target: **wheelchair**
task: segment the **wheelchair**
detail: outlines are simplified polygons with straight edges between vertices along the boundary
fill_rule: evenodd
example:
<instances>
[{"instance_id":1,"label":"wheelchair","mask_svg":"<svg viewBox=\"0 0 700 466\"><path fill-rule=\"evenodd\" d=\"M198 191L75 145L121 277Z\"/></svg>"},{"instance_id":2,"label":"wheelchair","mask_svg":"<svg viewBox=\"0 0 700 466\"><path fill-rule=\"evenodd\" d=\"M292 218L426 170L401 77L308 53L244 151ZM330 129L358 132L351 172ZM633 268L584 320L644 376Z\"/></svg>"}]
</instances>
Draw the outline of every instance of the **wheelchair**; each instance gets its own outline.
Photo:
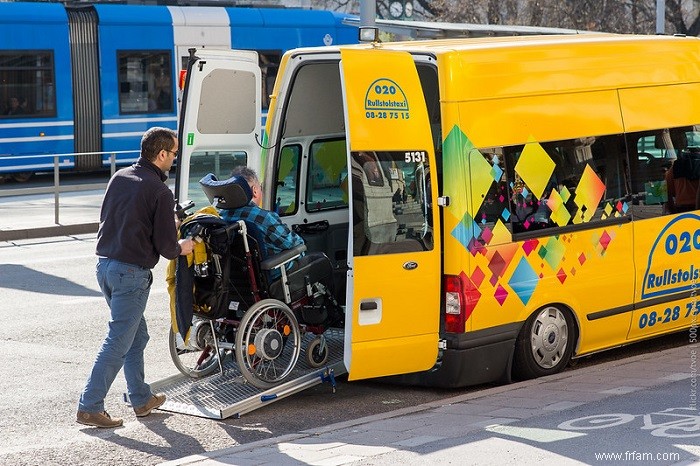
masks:
<instances>
[{"instance_id":1,"label":"wheelchair","mask_svg":"<svg viewBox=\"0 0 700 466\"><path fill-rule=\"evenodd\" d=\"M332 264L324 254L314 253L303 255L307 247L303 245L262 260L259 241L242 220L231 224L212 214L194 214L185 219L180 228L180 237L192 237L196 242L193 264L176 271L176 306L180 328L190 327L186 345L182 335L171 330L169 343L171 356L179 372L194 378L210 375L217 370L224 372L222 360L232 352L238 368L247 382L261 389L270 388L283 382L297 365L304 337L309 334L313 337L305 346L306 363L313 368L322 367L327 361L330 352L324 336L326 329L343 325L343 312L333 296ZM252 195L246 181L238 176L220 182L211 173L200 180L200 184L213 206L219 209L234 209L249 204ZM279 278L270 279L276 269Z\"/></svg>"}]
</instances>

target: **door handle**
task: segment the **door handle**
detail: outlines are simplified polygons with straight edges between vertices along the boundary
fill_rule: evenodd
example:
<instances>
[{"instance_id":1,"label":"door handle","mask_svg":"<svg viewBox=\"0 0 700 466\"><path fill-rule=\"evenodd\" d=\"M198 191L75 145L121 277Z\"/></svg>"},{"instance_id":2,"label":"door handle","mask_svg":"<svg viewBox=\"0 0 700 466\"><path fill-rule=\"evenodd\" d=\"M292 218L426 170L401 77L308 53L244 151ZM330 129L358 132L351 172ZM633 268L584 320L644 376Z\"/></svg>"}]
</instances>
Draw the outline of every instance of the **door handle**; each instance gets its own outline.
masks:
<instances>
[{"instance_id":1,"label":"door handle","mask_svg":"<svg viewBox=\"0 0 700 466\"><path fill-rule=\"evenodd\" d=\"M310 234L323 232L329 230L329 223L326 219L321 221L316 222L301 224L296 224L292 225L292 229L295 233L302 234Z\"/></svg>"}]
</instances>

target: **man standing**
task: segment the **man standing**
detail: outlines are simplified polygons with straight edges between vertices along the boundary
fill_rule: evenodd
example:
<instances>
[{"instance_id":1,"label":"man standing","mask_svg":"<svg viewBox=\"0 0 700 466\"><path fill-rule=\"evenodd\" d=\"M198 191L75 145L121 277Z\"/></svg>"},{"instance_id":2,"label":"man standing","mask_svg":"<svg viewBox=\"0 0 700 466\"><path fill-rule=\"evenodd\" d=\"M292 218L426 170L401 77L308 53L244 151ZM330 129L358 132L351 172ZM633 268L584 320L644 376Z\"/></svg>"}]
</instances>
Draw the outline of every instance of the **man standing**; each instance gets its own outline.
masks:
<instances>
[{"instance_id":1,"label":"man standing","mask_svg":"<svg viewBox=\"0 0 700 466\"><path fill-rule=\"evenodd\" d=\"M96 273L99 285L110 308L111 315L107 335L99 351L79 402L77 423L99 427L117 427L123 424L123 419L111 418L104 408L104 399L119 370L123 367L129 397L137 417L145 416L165 402L165 394L154 395L145 381L144 366L144 350L149 338L144 313L152 281L151 269L157 264L160 255L170 260L193 251L193 242L189 238L178 241L175 222L173 194L165 183L178 149L177 134L170 129L155 127L146 131L141 140L141 156L133 166L119 170L110 180L102 203L96 250L98 258Z\"/></svg>"}]
</instances>

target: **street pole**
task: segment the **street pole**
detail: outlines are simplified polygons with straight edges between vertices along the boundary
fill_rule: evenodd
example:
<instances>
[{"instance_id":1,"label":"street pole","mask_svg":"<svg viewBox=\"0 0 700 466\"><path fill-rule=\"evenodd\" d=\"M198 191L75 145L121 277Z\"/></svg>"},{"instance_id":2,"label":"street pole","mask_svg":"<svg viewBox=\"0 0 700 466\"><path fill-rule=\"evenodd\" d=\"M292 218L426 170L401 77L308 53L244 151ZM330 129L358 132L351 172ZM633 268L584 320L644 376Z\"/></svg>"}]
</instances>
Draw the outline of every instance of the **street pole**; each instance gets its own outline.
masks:
<instances>
[{"instance_id":1,"label":"street pole","mask_svg":"<svg viewBox=\"0 0 700 466\"><path fill-rule=\"evenodd\" d=\"M661 35L665 34L665 0L656 0L656 34L661 34Z\"/></svg>"},{"instance_id":2,"label":"street pole","mask_svg":"<svg viewBox=\"0 0 700 466\"><path fill-rule=\"evenodd\" d=\"M376 10L376 0L360 0L360 26L375 26Z\"/></svg>"}]
</instances>

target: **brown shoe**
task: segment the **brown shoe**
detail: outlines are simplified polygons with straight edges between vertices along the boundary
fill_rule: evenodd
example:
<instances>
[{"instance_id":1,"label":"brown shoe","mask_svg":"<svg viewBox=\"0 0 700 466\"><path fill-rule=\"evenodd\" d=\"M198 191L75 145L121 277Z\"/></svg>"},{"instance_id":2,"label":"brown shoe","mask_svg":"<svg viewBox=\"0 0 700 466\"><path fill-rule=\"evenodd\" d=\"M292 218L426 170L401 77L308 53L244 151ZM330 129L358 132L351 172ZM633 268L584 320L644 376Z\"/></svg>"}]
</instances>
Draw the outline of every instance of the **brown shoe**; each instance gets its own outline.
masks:
<instances>
[{"instance_id":1,"label":"brown shoe","mask_svg":"<svg viewBox=\"0 0 700 466\"><path fill-rule=\"evenodd\" d=\"M153 409L157 408L164 404L166 400L166 395L161 393L162 394L153 395L146 404L140 407L133 409L137 417L144 417L149 415Z\"/></svg>"},{"instance_id":2,"label":"brown shoe","mask_svg":"<svg viewBox=\"0 0 700 466\"><path fill-rule=\"evenodd\" d=\"M101 413L91 413L82 411L78 411L76 421L80 424L102 428L111 428L118 427L123 425L123 420L120 418L111 418L109 414L105 411Z\"/></svg>"}]
</instances>

